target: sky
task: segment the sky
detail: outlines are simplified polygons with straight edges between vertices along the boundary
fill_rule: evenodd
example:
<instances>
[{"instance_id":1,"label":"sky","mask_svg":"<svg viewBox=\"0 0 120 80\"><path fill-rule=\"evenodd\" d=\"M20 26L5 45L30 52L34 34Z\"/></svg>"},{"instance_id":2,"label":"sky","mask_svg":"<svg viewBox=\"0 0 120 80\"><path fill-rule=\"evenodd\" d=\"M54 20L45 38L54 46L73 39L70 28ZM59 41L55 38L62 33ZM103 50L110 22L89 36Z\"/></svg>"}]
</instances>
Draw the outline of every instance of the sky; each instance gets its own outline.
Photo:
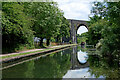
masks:
<instances>
[{"instance_id":1,"label":"sky","mask_svg":"<svg viewBox=\"0 0 120 80\"><path fill-rule=\"evenodd\" d=\"M52 0L58 3L58 7L64 12L64 16L68 19L83 20L89 21L90 9L91 11L92 6L92 2L95 1L102 1L100 0ZM79 34L89 31L84 27L81 27L83 28L79 27L81 28L78 33Z\"/></svg>"},{"instance_id":2,"label":"sky","mask_svg":"<svg viewBox=\"0 0 120 80\"><path fill-rule=\"evenodd\" d=\"M67 19L71 19L84 20L89 20L88 14L89 16L90 12L90 11L92 7L92 2L95 1L102 1L100 0L52 0L58 3L58 6L62 11L63 9L64 15Z\"/></svg>"},{"instance_id":3,"label":"sky","mask_svg":"<svg viewBox=\"0 0 120 80\"><path fill-rule=\"evenodd\" d=\"M90 72L89 73L89 68L80 68L82 69L69 70L68 71L63 77L64 78L92 78L96 78L94 74L92 76ZM99 78L103 78L101 79L104 80L106 79L102 76L97 77ZM65 79L63 79L63 80L64 80ZM81 80L82 79L80 79L80 80ZM91 80L92 79L90 79L90 80ZM98 80L99 80L100 79L98 79Z\"/></svg>"},{"instance_id":4,"label":"sky","mask_svg":"<svg viewBox=\"0 0 120 80\"><path fill-rule=\"evenodd\" d=\"M82 52L81 50L77 52L77 56L80 63L86 63L87 61L87 59L88 57L86 52Z\"/></svg>"},{"instance_id":5,"label":"sky","mask_svg":"<svg viewBox=\"0 0 120 80\"><path fill-rule=\"evenodd\" d=\"M78 32L76 33L81 35L83 33L88 32L88 29L84 26L80 26L77 31Z\"/></svg>"}]
</instances>

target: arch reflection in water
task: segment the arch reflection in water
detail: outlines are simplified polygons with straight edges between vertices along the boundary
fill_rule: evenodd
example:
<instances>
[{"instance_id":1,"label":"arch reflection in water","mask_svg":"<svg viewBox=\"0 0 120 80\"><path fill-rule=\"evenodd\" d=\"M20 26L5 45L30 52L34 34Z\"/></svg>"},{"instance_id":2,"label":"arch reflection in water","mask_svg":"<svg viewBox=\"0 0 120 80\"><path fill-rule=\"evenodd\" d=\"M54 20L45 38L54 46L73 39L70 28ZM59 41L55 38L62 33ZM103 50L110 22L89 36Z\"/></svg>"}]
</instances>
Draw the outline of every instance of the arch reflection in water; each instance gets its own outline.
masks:
<instances>
[{"instance_id":1,"label":"arch reflection in water","mask_svg":"<svg viewBox=\"0 0 120 80\"><path fill-rule=\"evenodd\" d=\"M83 55L85 54L81 55L78 59L78 55L77 55L80 50L81 52L80 48L78 51L77 49L81 46L76 46L75 48L74 46L72 50L74 51L71 53L71 65L72 63L71 70L73 70L83 68L89 67L89 65L87 61L85 63L81 63L79 59L81 58L82 59L81 57L85 57ZM86 55L87 57L87 54Z\"/></svg>"},{"instance_id":2,"label":"arch reflection in water","mask_svg":"<svg viewBox=\"0 0 120 80\"><path fill-rule=\"evenodd\" d=\"M88 58L87 53L86 52L82 52L81 50L77 52L77 57L79 62L82 63L86 63Z\"/></svg>"},{"instance_id":3,"label":"arch reflection in water","mask_svg":"<svg viewBox=\"0 0 120 80\"><path fill-rule=\"evenodd\" d=\"M75 48L74 46L72 50L74 51L71 53L71 62L72 66L71 64L71 69L67 71L67 73L63 76L63 80L66 80L66 78L96 78L96 76L97 75L93 74L91 76L91 72L88 70L90 70L89 65L88 57L89 58L87 54L89 54L85 52L87 51L82 51L80 46L76 46ZM102 80L106 80L105 79L103 75L101 75L98 77L97 78L102 78Z\"/></svg>"}]
</instances>

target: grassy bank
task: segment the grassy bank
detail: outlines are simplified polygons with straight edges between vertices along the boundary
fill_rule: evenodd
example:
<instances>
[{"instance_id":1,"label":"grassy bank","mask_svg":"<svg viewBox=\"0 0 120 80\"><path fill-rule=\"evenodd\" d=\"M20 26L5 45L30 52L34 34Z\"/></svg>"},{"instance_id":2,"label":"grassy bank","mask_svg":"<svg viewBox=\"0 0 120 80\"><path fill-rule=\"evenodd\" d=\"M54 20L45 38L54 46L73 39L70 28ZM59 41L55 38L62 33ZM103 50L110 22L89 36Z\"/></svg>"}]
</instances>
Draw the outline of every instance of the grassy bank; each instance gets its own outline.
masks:
<instances>
[{"instance_id":1,"label":"grassy bank","mask_svg":"<svg viewBox=\"0 0 120 80\"><path fill-rule=\"evenodd\" d=\"M42 53L43 52L52 50L57 49L64 47L73 46L77 44L69 44L67 45L61 45L54 47L54 46L50 48L46 48L41 50L28 52L23 53L13 54L2 56L2 59L6 59L10 58L17 57L25 55L27 55L35 53L40 53L38 52Z\"/></svg>"}]
</instances>

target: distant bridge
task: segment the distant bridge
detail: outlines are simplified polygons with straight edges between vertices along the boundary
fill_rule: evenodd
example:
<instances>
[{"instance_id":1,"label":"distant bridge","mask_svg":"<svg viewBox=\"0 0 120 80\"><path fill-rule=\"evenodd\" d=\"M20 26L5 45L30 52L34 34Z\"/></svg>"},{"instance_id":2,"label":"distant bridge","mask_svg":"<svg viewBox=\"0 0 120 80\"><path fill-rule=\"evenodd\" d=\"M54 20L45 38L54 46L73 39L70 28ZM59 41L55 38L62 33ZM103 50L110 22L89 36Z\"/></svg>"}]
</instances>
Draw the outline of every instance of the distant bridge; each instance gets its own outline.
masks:
<instances>
[{"instance_id":1,"label":"distant bridge","mask_svg":"<svg viewBox=\"0 0 120 80\"><path fill-rule=\"evenodd\" d=\"M75 43L76 45L77 41L77 36L76 38L77 31L80 26L85 26L88 30L88 23L89 21L80 20L68 19L67 20L69 21L70 25L70 30L71 28L70 33L70 37L72 41L72 43Z\"/></svg>"}]
</instances>

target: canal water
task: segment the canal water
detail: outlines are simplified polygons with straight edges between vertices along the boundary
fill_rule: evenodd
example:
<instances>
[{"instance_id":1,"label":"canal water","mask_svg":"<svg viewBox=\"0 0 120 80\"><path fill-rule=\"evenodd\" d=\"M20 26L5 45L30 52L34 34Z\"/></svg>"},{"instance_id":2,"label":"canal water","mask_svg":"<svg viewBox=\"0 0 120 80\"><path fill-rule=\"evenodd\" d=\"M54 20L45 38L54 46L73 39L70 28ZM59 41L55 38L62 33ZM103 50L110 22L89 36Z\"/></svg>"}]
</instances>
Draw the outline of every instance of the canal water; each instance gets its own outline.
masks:
<instances>
[{"instance_id":1,"label":"canal water","mask_svg":"<svg viewBox=\"0 0 120 80\"><path fill-rule=\"evenodd\" d=\"M109 78L119 78L119 68L117 60L113 60L106 58L101 58L97 55L93 55L92 53L96 53L93 51L89 49L91 48L87 48L79 46L74 46L74 47L57 52L44 56L40 57L37 57L33 59L17 65L7 68L2 70L2 77L5 78L64 78L62 79L67 78L100 78L104 79Z\"/></svg>"}]
</instances>

